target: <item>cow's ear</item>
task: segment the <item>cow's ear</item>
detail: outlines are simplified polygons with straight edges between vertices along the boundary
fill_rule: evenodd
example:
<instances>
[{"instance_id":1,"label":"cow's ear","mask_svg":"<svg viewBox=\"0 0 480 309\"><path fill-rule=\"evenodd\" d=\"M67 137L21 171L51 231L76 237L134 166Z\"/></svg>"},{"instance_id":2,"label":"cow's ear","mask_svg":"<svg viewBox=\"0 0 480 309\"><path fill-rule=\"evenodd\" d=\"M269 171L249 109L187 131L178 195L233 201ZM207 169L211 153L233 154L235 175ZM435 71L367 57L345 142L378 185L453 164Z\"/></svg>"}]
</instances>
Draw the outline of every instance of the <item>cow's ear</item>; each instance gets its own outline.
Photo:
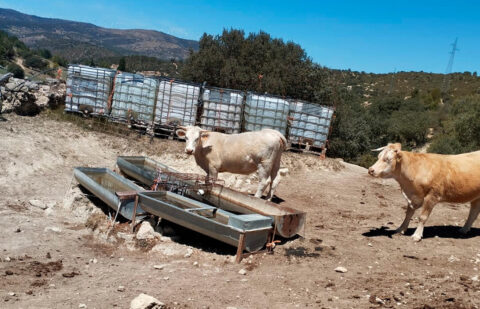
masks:
<instances>
[{"instance_id":1,"label":"cow's ear","mask_svg":"<svg viewBox=\"0 0 480 309\"><path fill-rule=\"evenodd\" d=\"M401 151L402 148L401 143L393 143L391 147L396 151Z\"/></svg>"},{"instance_id":2,"label":"cow's ear","mask_svg":"<svg viewBox=\"0 0 480 309\"><path fill-rule=\"evenodd\" d=\"M182 129L177 129L176 131L176 135L181 138L185 138L186 134L186 131Z\"/></svg>"},{"instance_id":3,"label":"cow's ear","mask_svg":"<svg viewBox=\"0 0 480 309\"><path fill-rule=\"evenodd\" d=\"M208 132L203 132L200 134L201 144L202 142L202 147L205 148L212 147L212 145L210 141L210 133Z\"/></svg>"},{"instance_id":4,"label":"cow's ear","mask_svg":"<svg viewBox=\"0 0 480 309\"><path fill-rule=\"evenodd\" d=\"M400 162L402 158L402 154L401 150L396 149L394 150L395 154L396 160L398 162Z\"/></svg>"}]
</instances>

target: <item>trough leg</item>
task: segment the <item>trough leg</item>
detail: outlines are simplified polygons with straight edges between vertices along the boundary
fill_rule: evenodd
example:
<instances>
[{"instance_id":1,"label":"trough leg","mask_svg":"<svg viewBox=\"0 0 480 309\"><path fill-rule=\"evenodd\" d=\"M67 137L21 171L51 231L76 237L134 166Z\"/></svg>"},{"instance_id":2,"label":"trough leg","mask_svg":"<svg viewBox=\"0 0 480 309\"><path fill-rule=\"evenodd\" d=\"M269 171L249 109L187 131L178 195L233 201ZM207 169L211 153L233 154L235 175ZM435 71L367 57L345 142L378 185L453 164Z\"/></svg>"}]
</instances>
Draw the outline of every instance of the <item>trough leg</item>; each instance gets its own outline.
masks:
<instances>
[{"instance_id":1,"label":"trough leg","mask_svg":"<svg viewBox=\"0 0 480 309\"><path fill-rule=\"evenodd\" d=\"M135 228L136 220L136 212L138 204L138 195L136 195L135 198L134 208L133 211L131 224L132 232L133 233Z\"/></svg>"},{"instance_id":2,"label":"trough leg","mask_svg":"<svg viewBox=\"0 0 480 309\"><path fill-rule=\"evenodd\" d=\"M239 239L239 241L237 249L236 258L236 263L240 263L243 257L243 253L245 245L245 233L241 233Z\"/></svg>"}]
</instances>

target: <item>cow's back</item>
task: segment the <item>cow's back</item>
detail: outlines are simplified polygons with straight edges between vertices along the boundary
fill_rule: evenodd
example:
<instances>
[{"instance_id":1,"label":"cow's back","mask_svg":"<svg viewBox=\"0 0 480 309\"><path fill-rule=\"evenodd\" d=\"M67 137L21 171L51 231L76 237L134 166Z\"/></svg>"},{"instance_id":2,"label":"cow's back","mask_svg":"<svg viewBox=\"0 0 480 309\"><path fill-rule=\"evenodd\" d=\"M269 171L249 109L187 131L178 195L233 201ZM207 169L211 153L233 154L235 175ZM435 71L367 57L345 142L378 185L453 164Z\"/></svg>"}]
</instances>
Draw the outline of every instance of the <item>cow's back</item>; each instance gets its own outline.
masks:
<instances>
[{"instance_id":1,"label":"cow's back","mask_svg":"<svg viewBox=\"0 0 480 309\"><path fill-rule=\"evenodd\" d=\"M211 157L219 167L219 172L225 171L242 174L249 174L257 170L259 164L266 160L273 160L282 153L285 148L281 133L274 130L265 129L260 131L228 135L219 133L211 133L211 138L214 138L215 147L212 147L212 152Z\"/></svg>"}]
</instances>

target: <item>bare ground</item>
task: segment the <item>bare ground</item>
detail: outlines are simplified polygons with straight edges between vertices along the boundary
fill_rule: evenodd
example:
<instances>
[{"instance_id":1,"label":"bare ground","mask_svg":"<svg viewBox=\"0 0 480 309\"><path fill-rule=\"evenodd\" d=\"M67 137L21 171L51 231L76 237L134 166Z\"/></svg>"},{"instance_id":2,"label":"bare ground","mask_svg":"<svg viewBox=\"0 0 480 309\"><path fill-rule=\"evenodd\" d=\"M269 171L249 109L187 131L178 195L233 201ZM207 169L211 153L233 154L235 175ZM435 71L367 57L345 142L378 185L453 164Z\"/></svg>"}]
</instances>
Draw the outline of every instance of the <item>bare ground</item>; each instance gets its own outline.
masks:
<instances>
[{"instance_id":1,"label":"bare ground","mask_svg":"<svg viewBox=\"0 0 480 309\"><path fill-rule=\"evenodd\" d=\"M115 136L81 129L72 123L55 121L44 114L33 118L6 115L7 122L0 122L0 256L0 308L78 308L80 303L90 308L128 308L131 300L140 293L152 295L173 308L225 308L229 306L240 308L362 308L389 307L412 308L475 308L480 305L479 265L480 261L480 229L475 228L464 238L457 231L467 217L468 205L438 205L427 223L424 240L415 244L408 236L392 235L391 231L402 222L406 205L395 182L370 178L365 169L330 159L323 161L314 156L285 153L282 162L292 171L280 184L277 195L287 203L308 213L304 237L284 242L277 247L273 255L256 255L245 260L239 265L232 262L235 249L194 233L180 232L173 238L163 237L157 244L132 240L125 223L119 224L110 236L106 236L107 227L106 211L101 202L76 188L72 178L73 166L114 167L117 155L147 155L185 172L199 172L192 159L183 154L183 144L175 141ZM227 185L249 189L255 186L255 178L224 175ZM52 206L45 211L28 204L32 198ZM346 273L334 272L339 265L348 269ZM416 224L415 218L406 235L411 235ZM246 276L237 273L242 268L247 270ZM164 265L156 270L153 265Z\"/></svg>"}]
</instances>

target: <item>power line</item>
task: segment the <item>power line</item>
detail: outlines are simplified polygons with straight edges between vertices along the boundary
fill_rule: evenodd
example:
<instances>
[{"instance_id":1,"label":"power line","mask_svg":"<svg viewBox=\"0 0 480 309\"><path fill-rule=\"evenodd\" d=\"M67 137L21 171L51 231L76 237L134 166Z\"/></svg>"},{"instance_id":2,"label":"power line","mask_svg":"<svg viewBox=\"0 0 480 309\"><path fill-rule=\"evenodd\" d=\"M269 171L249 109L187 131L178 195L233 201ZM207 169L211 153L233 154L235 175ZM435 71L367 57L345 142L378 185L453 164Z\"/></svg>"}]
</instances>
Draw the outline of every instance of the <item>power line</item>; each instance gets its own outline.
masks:
<instances>
[{"instance_id":1,"label":"power line","mask_svg":"<svg viewBox=\"0 0 480 309\"><path fill-rule=\"evenodd\" d=\"M449 88L450 84L449 74L452 73L453 63L456 50L457 51L459 51L459 49L457 49L457 45L458 39L457 37L454 42L455 43L450 44L452 47L452 49L450 53L449 62L448 62L444 77L442 89L443 92L447 92Z\"/></svg>"}]
</instances>

